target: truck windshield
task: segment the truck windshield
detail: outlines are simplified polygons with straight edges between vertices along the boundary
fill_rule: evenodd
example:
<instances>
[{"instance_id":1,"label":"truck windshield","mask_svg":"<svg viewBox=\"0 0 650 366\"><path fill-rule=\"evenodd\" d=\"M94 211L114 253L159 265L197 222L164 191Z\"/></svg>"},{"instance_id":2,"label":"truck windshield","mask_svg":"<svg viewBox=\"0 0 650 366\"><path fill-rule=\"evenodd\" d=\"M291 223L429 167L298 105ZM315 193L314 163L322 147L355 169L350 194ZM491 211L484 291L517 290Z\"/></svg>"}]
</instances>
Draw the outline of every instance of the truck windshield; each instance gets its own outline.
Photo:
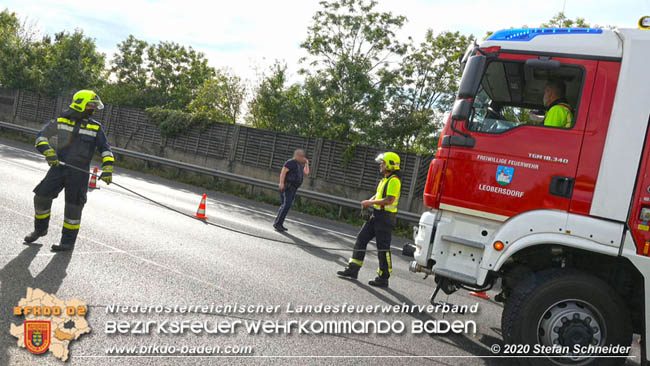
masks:
<instances>
[{"instance_id":1,"label":"truck windshield","mask_svg":"<svg viewBox=\"0 0 650 366\"><path fill-rule=\"evenodd\" d=\"M567 129L572 128L575 123L576 108L583 77L581 69L573 66L562 66L558 69L548 70L537 69L527 66L522 62L495 60L489 63L483 76L479 90L474 100L472 114L468 122L469 131L489 133L501 133L520 126L536 126L562 128Z\"/></svg>"}]
</instances>

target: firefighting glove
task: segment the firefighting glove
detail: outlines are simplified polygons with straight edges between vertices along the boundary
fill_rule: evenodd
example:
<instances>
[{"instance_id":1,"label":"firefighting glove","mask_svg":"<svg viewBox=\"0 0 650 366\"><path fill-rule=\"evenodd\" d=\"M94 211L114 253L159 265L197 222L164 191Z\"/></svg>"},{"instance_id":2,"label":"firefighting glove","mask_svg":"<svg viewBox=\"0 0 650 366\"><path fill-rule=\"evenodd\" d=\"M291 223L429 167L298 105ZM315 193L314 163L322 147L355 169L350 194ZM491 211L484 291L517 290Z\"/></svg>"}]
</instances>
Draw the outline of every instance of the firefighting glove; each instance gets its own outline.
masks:
<instances>
[{"instance_id":1,"label":"firefighting glove","mask_svg":"<svg viewBox=\"0 0 650 366\"><path fill-rule=\"evenodd\" d=\"M100 176L100 179L106 183L108 186L111 182L112 184L112 178L113 166L107 166L102 168L102 172Z\"/></svg>"},{"instance_id":2,"label":"firefighting glove","mask_svg":"<svg viewBox=\"0 0 650 366\"><path fill-rule=\"evenodd\" d=\"M43 154L45 155L47 163L51 166L58 166L60 162L59 161L56 153L54 149L47 149Z\"/></svg>"}]
</instances>

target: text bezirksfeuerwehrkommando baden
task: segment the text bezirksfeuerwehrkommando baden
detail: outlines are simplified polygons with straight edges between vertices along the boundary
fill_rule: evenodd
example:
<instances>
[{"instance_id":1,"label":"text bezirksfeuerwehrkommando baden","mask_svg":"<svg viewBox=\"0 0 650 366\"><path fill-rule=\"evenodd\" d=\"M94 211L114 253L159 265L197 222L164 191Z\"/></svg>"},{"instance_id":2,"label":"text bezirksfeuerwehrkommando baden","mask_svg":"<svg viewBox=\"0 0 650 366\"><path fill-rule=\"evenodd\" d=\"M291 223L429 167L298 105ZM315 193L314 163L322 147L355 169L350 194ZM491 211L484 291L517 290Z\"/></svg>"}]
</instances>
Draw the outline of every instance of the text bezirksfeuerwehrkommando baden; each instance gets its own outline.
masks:
<instances>
[{"instance_id":1,"label":"text bezirksfeuerwehrkommando baden","mask_svg":"<svg viewBox=\"0 0 650 366\"><path fill-rule=\"evenodd\" d=\"M398 320L360 320L356 319L332 320L231 320L178 320L161 319L148 321L134 320L105 321L104 326L104 334L134 335L157 334L211 334L218 335L238 333L242 330L249 334L392 334L401 334L407 332L414 334L445 334L449 333L462 334L477 334L477 323L472 320L455 320L451 321L443 320L426 320L414 319L409 322Z\"/></svg>"},{"instance_id":2,"label":"text bezirksfeuerwehrkommando baden","mask_svg":"<svg viewBox=\"0 0 650 366\"><path fill-rule=\"evenodd\" d=\"M442 303L431 305L413 305L404 303L395 305L382 304L366 305L350 304L346 303L338 304L327 304L301 305L289 303L282 305L258 304L241 304L237 303L227 304L214 304L178 305L128 305L112 304L106 306L106 313L113 314L186 314L190 313L207 314L274 314L278 313L293 314L364 314L417 313L477 313L479 304L461 306Z\"/></svg>"},{"instance_id":3,"label":"text bezirksfeuerwehrkommando baden","mask_svg":"<svg viewBox=\"0 0 650 366\"><path fill-rule=\"evenodd\" d=\"M300 319L278 320L235 319L231 320L218 320L192 319L182 320L160 319L152 320L110 320L105 322L104 330L106 334L182 334L186 333L235 334L242 330L249 334L289 334L293 333L306 334L400 334L406 332L415 334L476 333L477 326L474 320L426 320L414 319L407 323L399 319L391 320L363 320L359 319L311 320ZM458 306L444 303L433 305L412 305L404 303L396 305L358 305L345 303L338 304L299 305L288 303L283 305L253 304L235 304L181 305L106 305L106 313L116 315L137 314L170 315L197 314L271 314L282 313L292 315L322 314L327 315L344 315L417 313L477 313L479 304Z\"/></svg>"}]
</instances>

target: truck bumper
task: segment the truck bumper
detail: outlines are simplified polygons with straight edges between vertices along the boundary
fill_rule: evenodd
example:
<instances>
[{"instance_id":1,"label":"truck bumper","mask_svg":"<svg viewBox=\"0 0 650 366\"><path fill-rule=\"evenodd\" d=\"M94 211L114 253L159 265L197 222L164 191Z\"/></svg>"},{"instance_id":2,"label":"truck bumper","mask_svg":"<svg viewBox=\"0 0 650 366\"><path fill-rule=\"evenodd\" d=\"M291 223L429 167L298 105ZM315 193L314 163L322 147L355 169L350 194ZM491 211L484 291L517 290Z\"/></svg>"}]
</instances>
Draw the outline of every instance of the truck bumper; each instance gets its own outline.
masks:
<instances>
[{"instance_id":1,"label":"truck bumper","mask_svg":"<svg viewBox=\"0 0 650 366\"><path fill-rule=\"evenodd\" d=\"M480 266L486 250L492 250L490 243L495 232L503 223L447 211L432 211L424 213L421 217L417 230L414 234L415 250L413 254L414 260L410 267L411 272L420 272L432 274L443 277L471 286L483 286L486 278L488 271Z\"/></svg>"}]
</instances>

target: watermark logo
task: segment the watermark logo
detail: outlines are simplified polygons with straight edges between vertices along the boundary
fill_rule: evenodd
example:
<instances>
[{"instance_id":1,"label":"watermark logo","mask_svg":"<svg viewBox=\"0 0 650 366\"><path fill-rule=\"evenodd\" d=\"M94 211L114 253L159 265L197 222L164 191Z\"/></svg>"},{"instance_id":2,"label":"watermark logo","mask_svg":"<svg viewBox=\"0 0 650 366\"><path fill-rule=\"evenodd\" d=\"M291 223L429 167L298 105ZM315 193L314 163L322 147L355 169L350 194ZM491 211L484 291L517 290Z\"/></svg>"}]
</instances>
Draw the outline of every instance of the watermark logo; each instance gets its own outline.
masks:
<instances>
[{"instance_id":1,"label":"watermark logo","mask_svg":"<svg viewBox=\"0 0 650 366\"><path fill-rule=\"evenodd\" d=\"M13 317L24 317L23 325L10 324L10 334L18 339L18 345L25 348L35 354L42 354L48 351L63 362L69 359L69 346L71 342L78 340L81 335L90 333L91 329L85 318L87 311L87 304L79 299L63 300L58 298L54 295L46 293L38 289L28 288L26 294L13 309Z\"/></svg>"}]
</instances>

